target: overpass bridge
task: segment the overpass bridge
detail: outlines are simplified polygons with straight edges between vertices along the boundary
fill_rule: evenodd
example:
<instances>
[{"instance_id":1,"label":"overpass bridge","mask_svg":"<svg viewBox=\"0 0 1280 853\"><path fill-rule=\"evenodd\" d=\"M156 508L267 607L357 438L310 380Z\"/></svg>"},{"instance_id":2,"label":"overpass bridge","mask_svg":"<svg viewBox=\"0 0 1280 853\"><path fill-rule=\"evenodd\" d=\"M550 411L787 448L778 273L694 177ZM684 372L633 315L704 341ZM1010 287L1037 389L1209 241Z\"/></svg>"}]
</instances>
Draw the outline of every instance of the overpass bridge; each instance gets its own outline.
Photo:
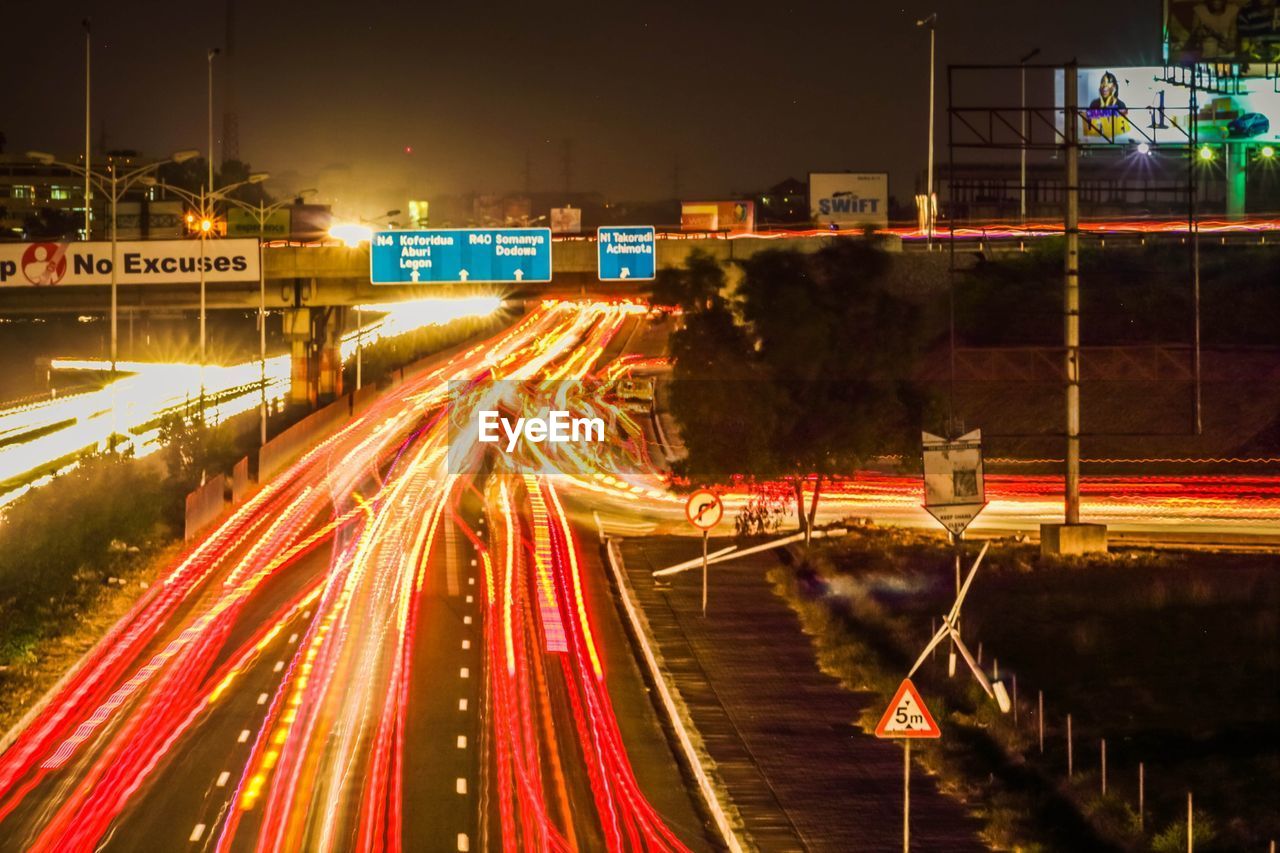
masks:
<instances>
[{"instance_id":1,"label":"overpass bridge","mask_svg":"<svg viewBox=\"0 0 1280 853\"><path fill-rule=\"evenodd\" d=\"M586 286L599 293L602 286L623 294L643 291L644 283L602 285L597 276L597 244L593 237L555 239L552 252L553 280L550 284L512 285L457 284L374 285L369 282L369 246L266 246L263 253L266 310L346 307L429 297L497 293L528 297L577 294ZM682 267L691 253L698 249L724 262L745 258L759 251L780 246L809 253L851 234L826 236L785 237L749 236L726 238L720 235L659 235L656 242L658 269ZM18 286L0 287L0 316L106 312L110 307L110 286L94 285ZM134 313L198 310L199 304L198 278L188 283L174 284L118 285L119 310ZM258 281L206 283L207 309L257 310L260 298Z\"/></svg>"},{"instance_id":2,"label":"overpass bridge","mask_svg":"<svg viewBox=\"0 0 1280 853\"><path fill-rule=\"evenodd\" d=\"M554 240L552 282L539 284L462 284L374 285L370 282L369 247L270 245L263 248L263 281L205 282L207 310L257 311L262 300L268 312L279 313L292 358L290 402L313 405L343 394L340 344L351 307L439 296L499 295L513 300L537 300L548 297L573 297L586 292L636 297L647 291L647 282L602 283L597 276L597 245L594 235ZM809 253L849 235L785 237L746 236L727 239L721 235L662 235L656 243L658 269L680 268L696 249L727 263L779 245ZM108 284L0 286L0 316L32 316L56 313L103 314L110 311L111 289ZM195 312L200 306L199 279L190 282L116 285L120 317L131 317L152 312Z\"/></svg>"}]
</instances>

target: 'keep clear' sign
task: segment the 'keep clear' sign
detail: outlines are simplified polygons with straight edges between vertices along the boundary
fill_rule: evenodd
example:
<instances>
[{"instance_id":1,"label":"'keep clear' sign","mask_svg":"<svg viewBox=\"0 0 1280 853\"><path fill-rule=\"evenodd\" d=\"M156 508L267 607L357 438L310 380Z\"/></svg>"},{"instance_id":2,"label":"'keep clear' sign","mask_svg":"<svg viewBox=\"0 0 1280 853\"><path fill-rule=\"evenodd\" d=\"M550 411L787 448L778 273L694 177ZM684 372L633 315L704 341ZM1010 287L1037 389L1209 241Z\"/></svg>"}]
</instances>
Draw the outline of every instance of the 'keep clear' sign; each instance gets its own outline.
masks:
<instances>
[{"instance_id":1,"label":"'keep clear' sign","mask_svg":"<svg viewBox=\"0 0 1280 853\"><path fill-rule=\"evenodd\" d=\"M598 276L601 281L642 280L653 280L656 274L656 241L655 228L651 226L603 226L597 229L598 255Z\"/></svg>"},{"instance_id":2,"label":"'keep clear' sign","mask_svg":"<svg viewBox=\"0 0 1280 853\"><path fill-rule=\"evenodd\" d=\"M469 282L494 283L548 282L552 280L551 231L546 228L480 228L473 229L396 230L374 233L370 250L370 274L372 284L461 283Z\"/></svg>"}]
</instances>

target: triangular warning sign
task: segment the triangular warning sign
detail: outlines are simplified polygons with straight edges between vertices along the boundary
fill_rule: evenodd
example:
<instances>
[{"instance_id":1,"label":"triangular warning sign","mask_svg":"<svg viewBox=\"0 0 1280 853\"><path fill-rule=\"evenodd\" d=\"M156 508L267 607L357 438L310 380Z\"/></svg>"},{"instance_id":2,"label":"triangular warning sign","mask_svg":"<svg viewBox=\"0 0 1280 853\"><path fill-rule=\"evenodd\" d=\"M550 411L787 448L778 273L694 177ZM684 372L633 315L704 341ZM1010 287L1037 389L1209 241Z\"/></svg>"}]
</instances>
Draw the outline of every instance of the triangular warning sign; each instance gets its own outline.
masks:
<instances>
[{"instance_id":1,"label":"triangular warning sign","mask_svg":"<svg viewBox=\"0 0 1280 853\"><path fill-rule=\"evenodd\" d=\"M873 734L880 738L941 738L941 731L909 678L904 680L896 692Z\"/></svg>"}]
</instances>

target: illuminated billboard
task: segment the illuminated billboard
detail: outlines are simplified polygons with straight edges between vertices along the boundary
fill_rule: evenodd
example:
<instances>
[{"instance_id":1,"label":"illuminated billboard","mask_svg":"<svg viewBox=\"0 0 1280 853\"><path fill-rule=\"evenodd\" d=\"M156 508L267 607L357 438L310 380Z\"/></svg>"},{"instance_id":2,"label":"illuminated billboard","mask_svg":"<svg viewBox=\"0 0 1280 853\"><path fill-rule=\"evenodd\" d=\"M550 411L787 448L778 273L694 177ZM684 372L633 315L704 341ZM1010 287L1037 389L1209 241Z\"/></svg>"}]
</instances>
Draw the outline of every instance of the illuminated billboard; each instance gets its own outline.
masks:
<instances>
[{"instance_id":1,"label":"illuminated billboard","mask_svg":"<svg viewBox=\"0 0 1280 853\"><path fill-rule=\"evenodd\" d=\"M1259 64L1280 62L1280 5L1274 0L1165 0L1164 26L1166 59L1172 64L1188 64L1200 62Z\"/></svg>"},{"instance_id":2,"label":"illuminated billboard","mask_svg":"<svg viewBox=\"0 0 1280 853\"><path fill-rule=\"evenodd\" d=\"M1143 143L1187 145L1190 125L1190 89L1163 81L1164 69L1157 67L1104 67L1079 70L1077 95L1080 108L1080 139L1082 144L1110 144ZM1196 123L1199 142L1272 142L1280 138L1280 96L1271 80L1250 78L1241 81L1242 94L1228 96L1205 93L1198 93ZM1059 71L1057 77L1058 123L1061 131L1063 100L1063 72Z\"/></svg>"},{"instance_id":3,"label":"illuminated billboard","mask_svg":"<svg viewBox=\"0 0 1280 853\"><path fill-rule=\"evenodd\" d=\"M754 201L721 201L717 202L681 202L681 231L726 231L732 233L750 233L755 231L755 218Z\"/></svg>"},{"instance_id":4,"label":"illuminated billboard","mask_svg":"<svg viewBox=\"0 0 1280 853\"><path fill-rule=\"evenodd\" d=\"M813 222L844 227L868 227L885 228L888 224L888 173L855 173L809 173L809 196L810 218Z\"/></svg>"}]
</instances>

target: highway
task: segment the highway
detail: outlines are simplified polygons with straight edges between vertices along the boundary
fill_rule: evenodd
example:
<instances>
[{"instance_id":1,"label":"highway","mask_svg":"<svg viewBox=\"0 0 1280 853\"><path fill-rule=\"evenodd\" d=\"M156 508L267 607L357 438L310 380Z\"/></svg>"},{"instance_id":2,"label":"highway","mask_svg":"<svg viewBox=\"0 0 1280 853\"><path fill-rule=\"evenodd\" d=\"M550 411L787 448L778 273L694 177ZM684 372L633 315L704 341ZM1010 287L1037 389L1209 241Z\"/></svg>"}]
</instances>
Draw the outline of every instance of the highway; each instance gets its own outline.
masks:
<instances>
[{"instance_id":1,"label":"highway","mask_svg":"<svg viewBox=\"0 0 1280 853\"><path fill-rule=\"evenodd\" d=\"M715 846L646 693L596 552L597 534L690 533L664 471L669 434L607 393L616 378L660 370L667 326L650 323L642 303L546 301L502 333L411 377L254 494L180 557L8 738L0 755L0 850L268 850L711 849ZM1123 531L1278 534L1280 477L1087 478L1085 513ZM825 487L823 520L853 516L906 525L931 526L913 476L863 472ZM476 440L477 411L531 417L552 407L606 420L609 439L600 443L528 444L510 454ZM1027 530L1060 514L1056 477L991 476L979 534ZM725 534L746 490L728 490Z\"/></svg>"},{"instance_id":2,"label":"highway","mask_svg":"<svg viewBox=\"0 0 1280 853\"><path fill-rule=\"evenodd\" d=\"M142 457L160 449L160 427L167 415L202 416L208 423L220 423L238 414L256 409L263 401L274 406L289 393L291 358L288 353L231 365L174 363L118 362L119 378L99 389L50 397L36 402L0 408L0 507L74 466L80 453L107 449L115 436L115 448ZM498 310L502 301L496 297L472 297L453 300L429 299L365 307L376 314L358 330L347 332L341 343L343 358L350 359L357 347L430 325L442 325L459 318L488 316ZM108 373L111 362L94 359L54 359L52 370Z\"/></svg>"},{"instance_id":3,"label":"highway","mask_svg":"<svg viewBox=\"0 0 1280 853\"><path fill-rule=\"evenodd\" d=\"M515 327L399 387L248 500L177 562L42 703L0 757L0 847L7 850L122 849L278 850L283 849L707 849L710 844L625 647L588 538L567 518L557 477L459 440L452 426L477 404L555 374L545 393L564 394L597 368L606 348L643 307L554 303L534 311Z\"/></svg>"}]
</instances>

